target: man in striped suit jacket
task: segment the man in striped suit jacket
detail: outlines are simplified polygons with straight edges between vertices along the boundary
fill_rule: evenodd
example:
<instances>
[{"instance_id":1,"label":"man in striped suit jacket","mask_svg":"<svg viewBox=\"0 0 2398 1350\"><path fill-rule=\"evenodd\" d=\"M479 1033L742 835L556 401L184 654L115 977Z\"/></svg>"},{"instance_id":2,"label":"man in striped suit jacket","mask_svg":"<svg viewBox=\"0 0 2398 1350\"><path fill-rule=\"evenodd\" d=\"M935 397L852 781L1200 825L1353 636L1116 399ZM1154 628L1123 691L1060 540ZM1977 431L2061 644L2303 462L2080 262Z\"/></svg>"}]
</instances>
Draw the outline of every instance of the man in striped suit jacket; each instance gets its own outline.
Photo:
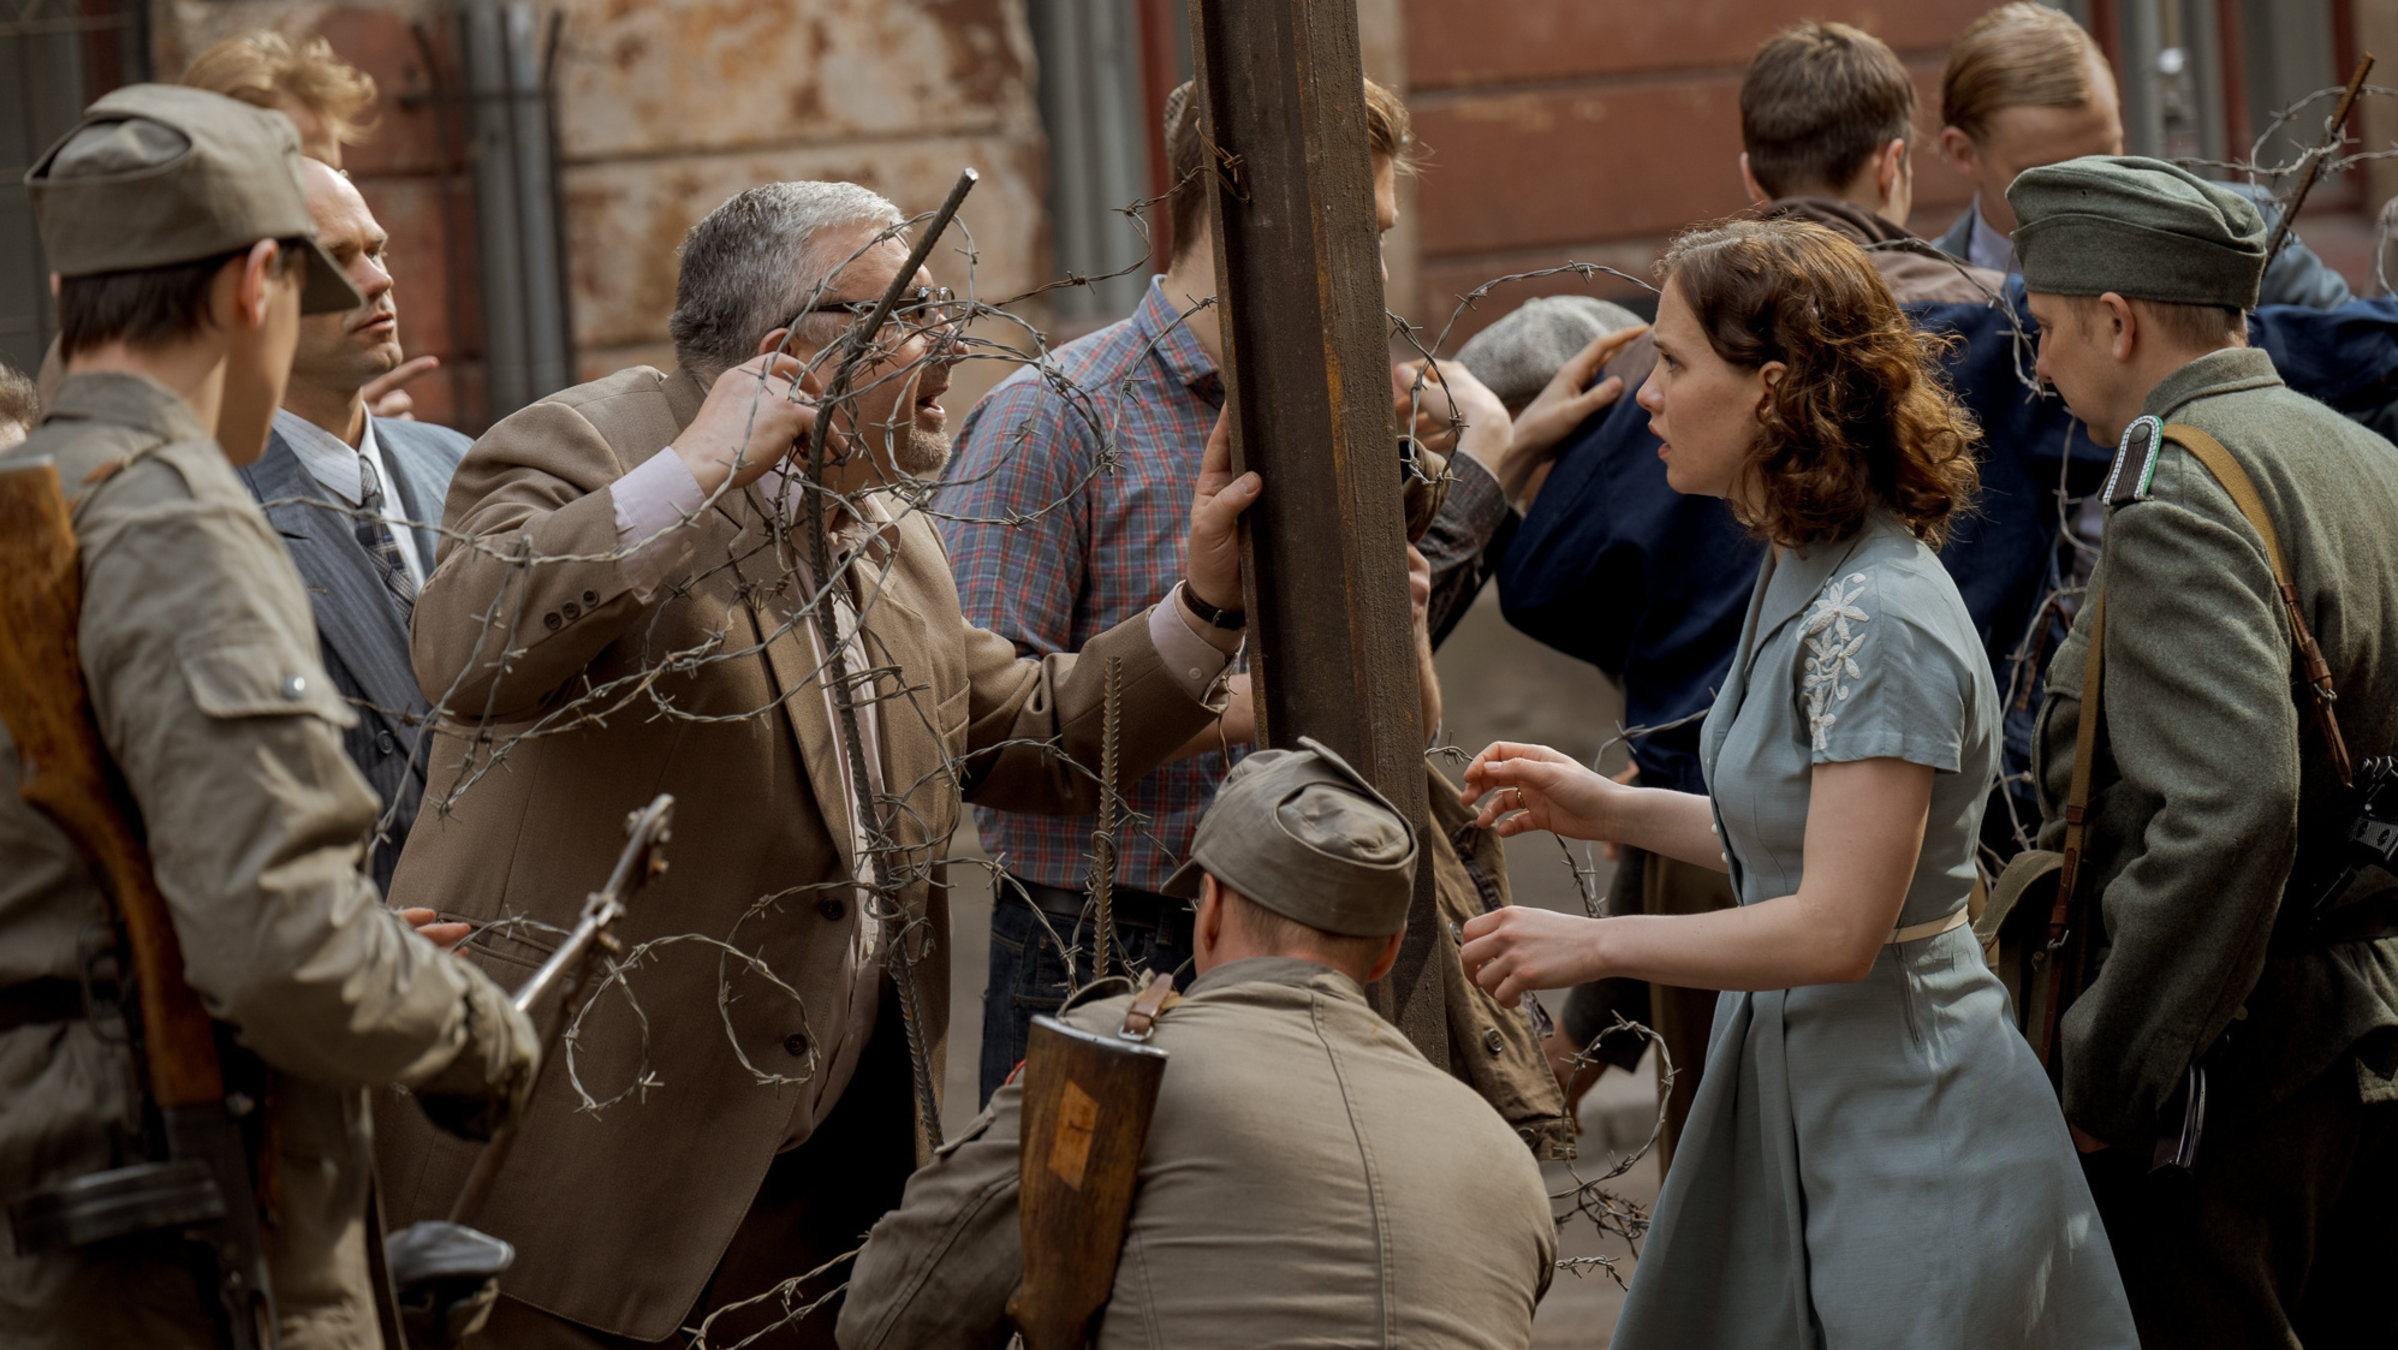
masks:
<instances>
[{"instance_id":1,"label":"man in striped suit jacket","mask_svg":"<svg viewBox=\"0 0 2398 1350\"><path fill-rule=\"evenodd\" d=\"M409 620L415 593L431 569L444 496L471 438L448 427L370 416L362 389L402 361L385 234L350 181L320 161L307 160L302 168L308 204L324 246L365 298L353 311L305 317L291 378L263 457L238 471L281 536L308 590L324 662L339 694L359 711L358 724L344 733L346 750L385 805L372 855L375 881L386 891L424 790L425 764L416 744L429 714L409 659Z\"/></svg>"}]
</instances>

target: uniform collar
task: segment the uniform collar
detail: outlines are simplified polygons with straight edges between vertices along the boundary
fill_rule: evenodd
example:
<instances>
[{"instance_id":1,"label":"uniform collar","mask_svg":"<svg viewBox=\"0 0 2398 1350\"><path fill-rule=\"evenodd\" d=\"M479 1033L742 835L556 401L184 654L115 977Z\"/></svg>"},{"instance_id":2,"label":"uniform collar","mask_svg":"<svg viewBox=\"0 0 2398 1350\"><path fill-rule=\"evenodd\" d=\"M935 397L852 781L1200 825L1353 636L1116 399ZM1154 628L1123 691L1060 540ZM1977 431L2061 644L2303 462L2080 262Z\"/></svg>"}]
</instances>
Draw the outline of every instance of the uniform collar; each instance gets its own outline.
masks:
<instances>
[{"instance_id":1,"label":"uniform collar","mask_svg":"<svg viewBox=\"0 0 2398 1350\"><path fill-rule=\"evenodd\" d=\"M1163 275L1154 275L1142 303L1131 319L1136 332L1151 342L1156 358L1183 386L1196 392L1221 397L1221 376L1177 306L1169 301L1162 289Z\"/></svg>"},{"instance_id":2,"label":"uniform collar","mask_svg":"<svg viewBox=\"0 0 2398 1350\"><path fill-rule=\"evenodd\" d=\"M1364 991L1351 977L1326 965L1303 959L1277 956L1247 958L1215 967L1195 981L1187 992L1190 996L1243 984L1261 983L1298 987L1311 987L1328 978L1333 984L1328 991L1363 1003Z\"/></svg>"},{"instance_id":3,"label":"uniform collar","mask_svg":"<svg viewBox=\"0 0 2398 1350\"><path fill-rule=\"evenodd\" d=\"M2169 421L2176 410L2200 398L2264 387L2277 386L2283 383L2267 351L2253 347L2223 348L2194 359L2164 378L2149 392L2142 412Z\"/></svg>"},{"instance_id":4,"label":"uniform collar","mask_svg":"<svg viewBox=\"0 0 2398 1350\"><path fill-rule=\"evenodd\" d=\"M69 375L60 385L42 421L83 420L120 425L148 433L167 443L211 439L188 402L159 382L144 375L116 372Z\"/></svg>"}]
</instances>

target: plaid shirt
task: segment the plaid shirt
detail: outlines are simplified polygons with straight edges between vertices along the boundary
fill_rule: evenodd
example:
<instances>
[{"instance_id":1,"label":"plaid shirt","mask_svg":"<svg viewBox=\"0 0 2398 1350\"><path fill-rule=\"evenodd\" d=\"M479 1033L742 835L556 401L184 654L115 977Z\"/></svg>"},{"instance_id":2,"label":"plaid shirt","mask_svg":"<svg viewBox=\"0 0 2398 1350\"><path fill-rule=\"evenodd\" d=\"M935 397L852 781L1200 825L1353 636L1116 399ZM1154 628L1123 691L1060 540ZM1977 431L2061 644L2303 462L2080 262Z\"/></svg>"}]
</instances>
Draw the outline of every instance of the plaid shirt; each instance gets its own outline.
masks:
<instances>
[{"instance_id":1,"label":"plaid shirt","mask_svg":"<svg viewBox=\"0 0 2398 1350\"><path fill-rule=\"evenodd\" d=\"M1013 373L965 417L936 507L967 621L1011 639L1023 656L1068 653L1162 599L1183 576L1192 496L1206 441L1225 397L1221 377L1155 279L1136 313ZM1212 752L1160 767L1126 792L1124 807L1144 820L1118 828L1118 885L1157 892L1190 846L1197 823L1231 761ZM976 807L983 845L1017 877L1078 890L1087 883L1095 816L1035 816Z\"/></svg>"}]
</instances>

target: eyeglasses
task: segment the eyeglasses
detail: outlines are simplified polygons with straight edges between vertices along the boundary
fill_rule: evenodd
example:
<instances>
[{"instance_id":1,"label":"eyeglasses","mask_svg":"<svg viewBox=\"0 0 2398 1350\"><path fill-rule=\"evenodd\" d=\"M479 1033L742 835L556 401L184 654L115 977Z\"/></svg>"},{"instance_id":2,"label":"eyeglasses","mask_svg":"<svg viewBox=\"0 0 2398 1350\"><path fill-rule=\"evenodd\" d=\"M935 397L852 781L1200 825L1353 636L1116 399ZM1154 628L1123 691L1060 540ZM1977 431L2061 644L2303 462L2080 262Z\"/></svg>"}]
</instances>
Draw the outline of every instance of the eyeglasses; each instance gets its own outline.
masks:
<instances>
[{"instance_id":1,"label":"eyeglasses","mask_svg":"<svg viewBox=\"0 0 2398 1350\"><path fill-rule=\"evenodd\" d=\"M911 333L940 329L952 329L965 318L968 305L959 301L949 287L919 287L905 293L892 310L888 322L895 322ZM838 312L861 318L870 316L879 302L874 300L846 300L820 303L801 311L802 316L815 313Z\"/></svg>"}]
</instances>

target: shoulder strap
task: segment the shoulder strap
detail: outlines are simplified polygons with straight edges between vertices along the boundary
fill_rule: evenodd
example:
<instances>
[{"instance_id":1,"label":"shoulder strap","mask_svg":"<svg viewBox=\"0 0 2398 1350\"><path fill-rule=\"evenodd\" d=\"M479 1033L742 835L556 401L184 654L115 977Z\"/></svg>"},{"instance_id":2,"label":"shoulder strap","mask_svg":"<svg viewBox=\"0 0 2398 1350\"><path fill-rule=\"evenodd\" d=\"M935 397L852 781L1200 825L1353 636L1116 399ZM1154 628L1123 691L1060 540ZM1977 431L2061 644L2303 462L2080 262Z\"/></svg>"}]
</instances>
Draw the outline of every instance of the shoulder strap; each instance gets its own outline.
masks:
<instances>
[{"instance_id":1,"label":"shoulder strap","mask_svg":"<svg viewBox=\"0 0 2398 1350\"><path fill-rule=\"evenodd\" d=\"M2334 706L2337 696L2327 664L2306 620L2283 552L2264 505L2249 476L2219 441L2199 428L2174 423L2163 428L2164 437L2178 443L2196 457L2222 485L2244 517L2262 538L2290 627L2298 663L2306 677L2312 714L2343 786L2354 787L2351 760L2338 725Z\"/></svg>"},{"instance_id":2,"label":"shoulder strap","mask_svg":"<svg viewBox=\"0 0 2398 1350\"><path fill-rule=\"evenodd\" d=\"M1175 990L1171 976L1160 976L1153 972L1128 1008L1120 1034L1125 1040L1146 1041L1153 1032L1156 1021L1168 1010L1183 1000Z\"/></svg>"},{"instance_id":3,"label":"shoulder strap","mask_svg":"<svg viewBox=\"0 0 2398 1350\"><path fill-rule=\"evenodd\" d=\"M2065 996L2066 942L2071 934L2079 868L2084 850L2102 693L2105 621L2104 589L2094 585L2090 593L2091 623L2076 731L2076 748L2068 797L2065 807L2066 830L2049 921L2049 940L2045 950L2046 982L2042 1037L2037 1047L2038 1059L2054 1073L2056 1043Z\"/></svg>"}]
</instances>

